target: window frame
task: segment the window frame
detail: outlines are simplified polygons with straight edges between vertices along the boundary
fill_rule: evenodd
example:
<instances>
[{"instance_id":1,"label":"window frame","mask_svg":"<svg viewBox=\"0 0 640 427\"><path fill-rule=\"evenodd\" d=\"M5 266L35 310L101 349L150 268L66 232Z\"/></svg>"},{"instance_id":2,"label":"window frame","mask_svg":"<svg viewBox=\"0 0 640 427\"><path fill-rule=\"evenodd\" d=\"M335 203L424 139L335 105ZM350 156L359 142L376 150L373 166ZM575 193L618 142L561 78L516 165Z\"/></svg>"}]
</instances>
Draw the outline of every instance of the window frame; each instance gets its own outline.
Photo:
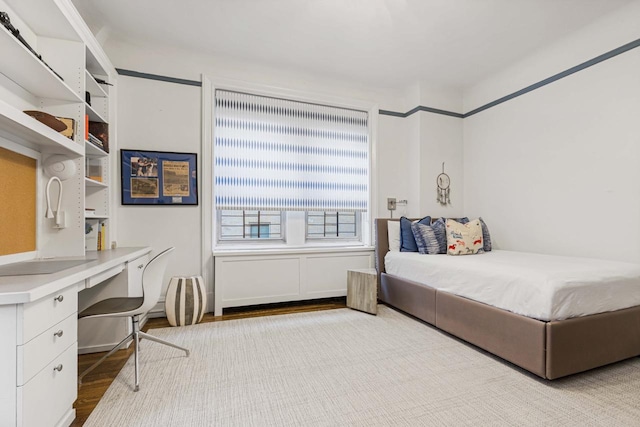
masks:
<instances>
[{"instance_id":1,"label":"window frame","mask_svg":"<svg viewBox=\"0 0 640 427\"><path fill-rule=\"evenodd\" d=\"M342 94L333 96L322 93L309 92L221 78L212 78L203 75L203 118L202 159L208 163L203 166L203 210L202 222L205 235L203 239L203 252L223 250L248 251L264 249L274 249L281 250L301 248L341 248L350 246L371 247L374 239L373 220L377 214L377 158L378 106L375 102L344 98ZM296 216L305 212L290 211L285 214L283 220L283 240L278 242L268 239L247 239L233 242L226 240L220 241L213 193L214 187L213 142L215 135L215 93L216 89L245 92L257 95L282 98L309 103L320 103L337 107L362 110L368 112L369 166L369 187L368 210L360 213L360 233L359 240L326 240L316 239L306 241L306 220Z\"/></svg>"},{"instance_id":2,"label":"window frame","mask_svg":"<svg viewBox=\"0 0 640 427\"><path fill-rule=\"evenodd\" d=\"M280 237L274 238L271 237L267 238L254 238L250 237L234 238L222 238L222 215L225 210L215 210L216 227L217 245L238 244L272 244L280 242L282 243L286 243L286 212L282 211L268 211L271 212L280 212ZM243 217L243 235L245 235L245 227L253 225L244 221Z\"/></svg>"},{"instance_id":3,"label":"window frame","mask_svg":"<svg viewBox=\"0 0 640 427\"><path fill-rule=\"evenodd\" d=\"M354 212L355 216L355 236L348 236L344 237L336 236L309 237L309 213L308 210L305 214L305 240L313 242L362 242L362 212ZM338 232L340 223L336 223L337 230ZM326 214L327 211L321 211ZM335 213L339 214L340 210ZM326 226L326 220L325 222L325 228Z\"/></svg>"}]
</instances>

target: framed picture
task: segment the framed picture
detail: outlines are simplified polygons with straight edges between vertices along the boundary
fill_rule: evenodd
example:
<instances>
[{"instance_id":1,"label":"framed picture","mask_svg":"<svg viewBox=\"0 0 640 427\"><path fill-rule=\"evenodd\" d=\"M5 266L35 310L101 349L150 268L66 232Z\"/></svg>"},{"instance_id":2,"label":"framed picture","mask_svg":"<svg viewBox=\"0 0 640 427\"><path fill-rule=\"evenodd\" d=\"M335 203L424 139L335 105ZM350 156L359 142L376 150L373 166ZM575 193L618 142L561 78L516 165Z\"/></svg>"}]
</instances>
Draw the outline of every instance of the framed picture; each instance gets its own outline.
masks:
<instances>
[{"instance_id":1,"label":"framed picture","mask_svg":"<svg viewBox=\"0 0 640 427\"><path fill-rule=\"evenodd\" d=\"M197 178L197 153L183 153L121 149L121 192L123 205L198 205Z\"/></svg>"}]
</instances>

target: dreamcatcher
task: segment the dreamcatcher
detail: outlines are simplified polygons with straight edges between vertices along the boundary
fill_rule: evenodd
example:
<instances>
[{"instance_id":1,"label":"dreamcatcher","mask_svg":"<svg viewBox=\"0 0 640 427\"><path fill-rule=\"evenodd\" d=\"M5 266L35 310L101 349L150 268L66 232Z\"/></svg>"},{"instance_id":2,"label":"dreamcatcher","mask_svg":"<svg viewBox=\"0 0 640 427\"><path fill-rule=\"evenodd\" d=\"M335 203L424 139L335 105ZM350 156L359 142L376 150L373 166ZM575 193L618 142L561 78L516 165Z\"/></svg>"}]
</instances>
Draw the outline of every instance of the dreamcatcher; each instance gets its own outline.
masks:
<instances>
[{"instance_id":1,"label":"dreamcatcher","mask_svg":"<svg viewBox=\"0 0 640 427\"><path fill-rule=\"evenodd\" d=\"M442 205L446 205L450 204L450 178L444 171L444 161L442 164L442 173L438 175L436 180L437 184L437 202Z\"/></svg>"}]
</instances>

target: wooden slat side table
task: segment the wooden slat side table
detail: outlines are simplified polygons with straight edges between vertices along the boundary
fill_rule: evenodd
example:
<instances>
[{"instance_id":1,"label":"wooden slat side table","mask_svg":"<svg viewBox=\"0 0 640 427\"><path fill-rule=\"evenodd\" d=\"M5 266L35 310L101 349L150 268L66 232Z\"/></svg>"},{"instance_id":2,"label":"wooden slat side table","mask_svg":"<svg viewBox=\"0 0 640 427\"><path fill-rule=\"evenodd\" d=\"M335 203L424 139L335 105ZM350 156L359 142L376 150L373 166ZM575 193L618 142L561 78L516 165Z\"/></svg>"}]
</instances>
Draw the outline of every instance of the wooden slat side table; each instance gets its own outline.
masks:
<instances>
[{"instance_id":1,"label":"wooden slat side table","mask_svg":"<svg viewBox=\"0 0 640 427\"><path fill-rule=\"evenodd\" d=\"M358 269L348 270L347 275L347 307L372 314L377 314L377 271L373 268L367 269Z\"/></svg>"}]
</instances>

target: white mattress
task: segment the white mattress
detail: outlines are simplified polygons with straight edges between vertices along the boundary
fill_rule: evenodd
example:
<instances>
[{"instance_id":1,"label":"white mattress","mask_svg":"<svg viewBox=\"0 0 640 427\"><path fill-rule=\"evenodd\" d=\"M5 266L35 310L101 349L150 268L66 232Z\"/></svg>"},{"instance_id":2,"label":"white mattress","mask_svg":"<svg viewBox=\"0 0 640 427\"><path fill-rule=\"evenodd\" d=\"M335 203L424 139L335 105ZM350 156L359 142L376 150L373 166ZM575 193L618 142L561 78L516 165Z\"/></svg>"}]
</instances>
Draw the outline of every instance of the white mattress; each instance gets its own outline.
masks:
<instances>
[{"instance_id":1,"label":"white mattress","mask_svg":"<svg viewBox=\"0 0 640 427\"><path fill-rule=\"evenodd\" d=\"M427 285L431 287L533 318L546 321L564 319L623 309L640 304L640 265L611 261L496 250L484 254L460 256L435 255L401 252L389 252L385 257L385 268L387 273Z\"/></svg>"}]
</instances>

